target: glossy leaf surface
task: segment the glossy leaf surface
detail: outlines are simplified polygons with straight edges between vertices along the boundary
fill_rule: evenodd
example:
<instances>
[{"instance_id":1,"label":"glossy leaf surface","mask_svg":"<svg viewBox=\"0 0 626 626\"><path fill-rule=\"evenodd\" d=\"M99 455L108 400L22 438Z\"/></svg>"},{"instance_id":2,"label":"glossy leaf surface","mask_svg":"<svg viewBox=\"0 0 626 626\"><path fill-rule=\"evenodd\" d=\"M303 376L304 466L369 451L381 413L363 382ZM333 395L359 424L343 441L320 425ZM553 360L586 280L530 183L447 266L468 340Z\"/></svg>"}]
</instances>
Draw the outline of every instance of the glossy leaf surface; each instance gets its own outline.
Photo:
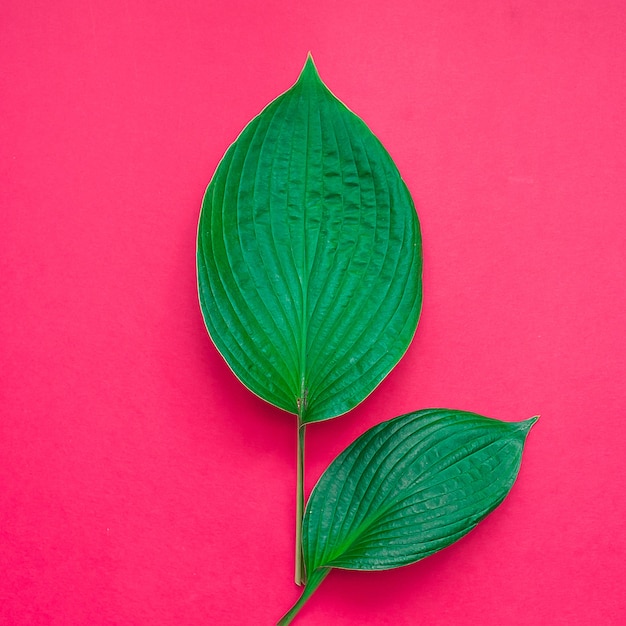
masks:
<instances>
[{"instance_id":1,"label":"glossy leaf surface","mask_svg":"<svg viewBox=\"0 0 626 626\"><path fill-rule=\"evenodd\" d=\"M257 395L287 411L300 414L304 424L345 413L365 398L382 380L405 352L415 331L421 306L421 241L416 213L409 193L388 153L367 127L326 88L309 58L296 84L253 119L223 157L206 192L199 222L197 260L200 304L210 336L238 378Z\"/></svg>"},{"instance_id":2,"label":"glossy leaf surface","mask_svg":"<svg viewBox=\"0 0 626 626\"><path fill-rule=\"evenodd\" d=\"M346 449L327 469L312 492L304 517L303 536L304 558L308 574L334 567L362 570L382 570L410 564L444 548L466 534L505 498L512 486L519 470L524 443L529 430L536 418L516 423L508 423L464 412L434 409L404 415L373 427Z\"/></svg>"}]
</instances>

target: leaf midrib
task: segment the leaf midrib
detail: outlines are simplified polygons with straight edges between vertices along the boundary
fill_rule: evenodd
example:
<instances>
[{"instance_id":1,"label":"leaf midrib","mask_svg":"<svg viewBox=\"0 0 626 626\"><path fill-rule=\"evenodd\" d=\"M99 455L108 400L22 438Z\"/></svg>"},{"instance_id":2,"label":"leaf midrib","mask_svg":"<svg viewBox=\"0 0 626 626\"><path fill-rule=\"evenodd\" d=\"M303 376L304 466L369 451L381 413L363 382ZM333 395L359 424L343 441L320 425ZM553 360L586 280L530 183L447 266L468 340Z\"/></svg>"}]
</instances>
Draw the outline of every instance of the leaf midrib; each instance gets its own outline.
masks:
<instances>
[{"instance_id":1,"label":"leaf midrib","mask_svg":"<svg viewBox=\"0 0 626 626\"><path fill-rule=\"evenodd\" d=\"M309 278L308 274L307 227L308 205L309 167L305 166L304 188L302 224L303 234L303 239L301 265L301 325L300 348L300 395L297 401L298 417L301 424L306 418L307 408L307 396L306 375L308 319L307 315ZM305 162L309 163L310 148L309 137L310 131L311 97L306 98L307 105L305 145L306 147ZM305 86L303 84L303 93Z\"/></svg>"}]
</instances>

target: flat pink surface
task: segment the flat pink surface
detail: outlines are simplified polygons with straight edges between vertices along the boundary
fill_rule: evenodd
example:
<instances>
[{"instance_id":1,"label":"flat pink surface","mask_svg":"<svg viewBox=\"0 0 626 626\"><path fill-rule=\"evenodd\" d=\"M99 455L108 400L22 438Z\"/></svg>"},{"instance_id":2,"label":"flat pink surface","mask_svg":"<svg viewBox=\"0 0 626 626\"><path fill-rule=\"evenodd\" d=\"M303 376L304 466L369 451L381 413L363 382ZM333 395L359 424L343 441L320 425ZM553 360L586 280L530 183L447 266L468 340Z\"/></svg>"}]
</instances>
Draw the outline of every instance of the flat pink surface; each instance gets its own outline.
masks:
<instances>
[{"instance_id":1,"label":"flat pink surface","mask_svg":"<svg viewBox=\"0 0 626 626\"><path fill-rule=\"evenodd\" d=\"M222 154L252 116L295 81L310 49L328 87L367 122L391 152L415 199L424 235L424 308L417 335L405 358L373 395L351 414L308 429L308 489L334 456L368 426L416 408L446 406L512 421L542 414L529 439L519 479L505 503L464 540L423 562L397 571L374 573L333 572L306 606L297 625L601 625L626 623L624 477L626 470L626 11L619 1L346 2L327 0L245 2L201 0L53 2L3 2L0 18L0 625L272 625L298 596L292 577L295 418L264 403L240 386L209 340L196 302L195 233L202 194Z\"/></svg>"}]
</instances>

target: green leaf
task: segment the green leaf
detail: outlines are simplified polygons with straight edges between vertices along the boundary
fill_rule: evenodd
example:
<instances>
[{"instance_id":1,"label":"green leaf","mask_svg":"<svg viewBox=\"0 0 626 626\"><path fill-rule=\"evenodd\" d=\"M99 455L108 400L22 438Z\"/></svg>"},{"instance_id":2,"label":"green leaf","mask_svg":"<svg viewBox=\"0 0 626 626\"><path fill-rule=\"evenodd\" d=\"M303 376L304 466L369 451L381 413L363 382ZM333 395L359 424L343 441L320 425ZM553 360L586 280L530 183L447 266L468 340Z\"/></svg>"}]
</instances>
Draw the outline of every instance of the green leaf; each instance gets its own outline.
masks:
<instances>
[{"instance_id":1,"label":"green leaf","mask_svg":"<svg viewBox=\"0 0 626 626\"><path fill-rule=\"evenodd\" d=\"M343 452L327 469L314 489L305 512L303 530L303 547L306 570L310 574L335 567L360 570L383 570L413 563L444 548L468 533L476 524L501 503L510 490L518 473L525 439L536 418L516 423L508 423L465 412L436 409L416 412L387 421L370 429Z\"/></svg>"},{"instance_id":2,"label":"green leaf","mask_svg":"<svg viewBox=\"0 0 626 626\"><path fill-rule=\"evenodd\" d=\"M417 216L408 191L388 153L364 123L327 90L309 57L297 83L268 106L248 124L222 159L205 193L198 231L197 266L200 303L209 335L237 377L253 392L278 407L300 415L303 423L326 419L349 411L375 388L404 354L414 334L421 307L421 242Z\"/></svg>"},{"instance_id":3,"label":"green leaf","mask_svg":"<svg viewBox=\"0 0 626 626\"><path fill-rule=\"evenodd\" d=\"M430 409L401 416L373 427L361 436L332 462L314 488L305 511L303 526L303 552L307 575L307 584L300 598L278 623L282 626L289 624L333 567L357 570L384 570L414 563L448 546L466 534L501 503L511 489L519 470L526 436L537 418L511 423L487 418L472 413L442 409Z\"/></svg>"}]
</instances>

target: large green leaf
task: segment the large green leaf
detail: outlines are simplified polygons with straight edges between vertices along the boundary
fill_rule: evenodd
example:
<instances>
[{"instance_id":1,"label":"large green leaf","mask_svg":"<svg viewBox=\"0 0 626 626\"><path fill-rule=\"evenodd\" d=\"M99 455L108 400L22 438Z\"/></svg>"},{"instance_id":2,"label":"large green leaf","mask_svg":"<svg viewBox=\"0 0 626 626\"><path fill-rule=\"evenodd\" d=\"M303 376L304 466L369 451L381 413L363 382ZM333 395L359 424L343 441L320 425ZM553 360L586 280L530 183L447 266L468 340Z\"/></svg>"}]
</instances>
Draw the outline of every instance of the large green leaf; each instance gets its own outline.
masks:
<instances>
[{"instance_id":1,"label":"large green leaf","mask_svg":"<svg viewBox=\"0 0 626 626\"><path fill-rule=\"evenodd\" d=\"M525 439L536 418L516 423L504 422L465 412L437 409L414 412L374 426L346 449L327 469L312 492L304 517L303 542L305 563L308 572L331 567L362 570L382 570L410 564L446 547L470 531L506 497L518 473Z\"/></svg>"},{"instance_id":2,"label":"large green leaf","mask_svg":"<svg viewBox=\"0 0 626 626\"><path fill-rule=\"evenodd\" d=\"M197 268L201 307L210 336L238 378L257 395L287 411L300 414L303 424L345 413L365 398L382 380L405 352L415 331L421 306L421 241L416 213L409 193L388 153L367 127L326 88L309 58L296 84L269 105L248 124L220 162L204 197L198 232Z\"/></svg>"}]
</instances>

